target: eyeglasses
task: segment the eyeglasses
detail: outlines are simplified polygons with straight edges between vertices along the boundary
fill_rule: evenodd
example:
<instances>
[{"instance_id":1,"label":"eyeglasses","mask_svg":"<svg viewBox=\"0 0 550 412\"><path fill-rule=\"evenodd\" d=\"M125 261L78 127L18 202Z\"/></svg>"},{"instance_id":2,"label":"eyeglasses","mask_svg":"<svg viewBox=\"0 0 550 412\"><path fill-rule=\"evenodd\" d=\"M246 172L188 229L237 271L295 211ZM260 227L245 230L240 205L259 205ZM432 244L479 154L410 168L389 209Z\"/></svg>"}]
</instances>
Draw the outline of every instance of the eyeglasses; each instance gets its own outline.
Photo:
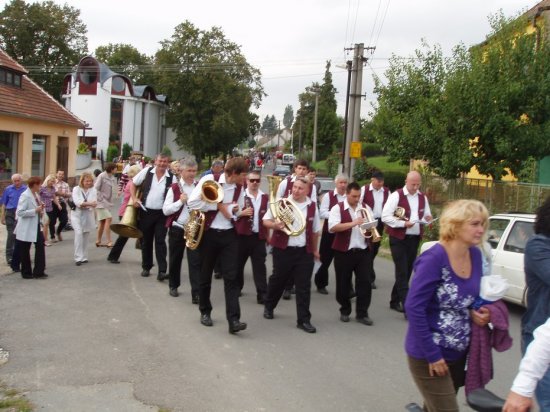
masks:
<instances>
[{"instance_id":1,"label":"eyeglasses","mask_svg":"<svg viewBox=\"0 0 550 412\"><path fill-rule=\"evenodd\" d=\"M250 183L259 183L260 181L260 179L248 179Z\"/></svg>"}]
</instances>

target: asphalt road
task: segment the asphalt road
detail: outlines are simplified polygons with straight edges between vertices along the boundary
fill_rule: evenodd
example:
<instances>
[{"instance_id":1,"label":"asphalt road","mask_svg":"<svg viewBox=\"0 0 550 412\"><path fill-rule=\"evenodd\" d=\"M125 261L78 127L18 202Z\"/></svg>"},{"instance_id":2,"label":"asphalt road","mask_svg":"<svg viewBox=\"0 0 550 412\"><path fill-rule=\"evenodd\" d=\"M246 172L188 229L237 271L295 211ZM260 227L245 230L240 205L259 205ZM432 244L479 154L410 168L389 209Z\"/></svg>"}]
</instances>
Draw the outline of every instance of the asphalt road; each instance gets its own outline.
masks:
<instances>
[{"instance_id":1,"label":"asphalt road","mask_svg":"<svg viewBox=\"0 0 550 412\"><path fill-rule=\"evenodd\" d=\"M328 297L312 291L312 322L319 332L310 335L296 328L295 300L281 302L272 321L262 318L263 307L257 304L250 266L246 269L244 294L241 300L242 320L248 323L248 329L236 335L227 334L222 281L214 279L212 293L214 327L206 328L199 323L199 310L191 301L187 279L187 265L183 265L181 295L177 298L169 297L167 282L157 282L155 268L149 278L140 277L140 255L130 241L122 255L120 266L106 262L108 249L90 245L90 263L76 268L73 261L73 232L65 232L65 240L47 248L47 271L51 276L45 280L23 280L18 273L0 276L0 346L10 351L10 359L0 370L0 380L26 392L38 411L156 411L160 407L176 411L402 411L407 403L421 401L407 369L403 345L406 323L402 315L389 309L388 302L393 280L393 264L382 256L376 260L377 285L369 313L375 324L369 328L354 321L341 323L334 293L334 275L332 271ZM510 351L495 355L495 378L488 387L502 396L507 393L519 361L519 325L521 310L513 307L511 311L511 333L516 343ZM463 390L459 398L464 405ZM272 260L268 257L269 274Z\"/></svg>"}]
</instances>

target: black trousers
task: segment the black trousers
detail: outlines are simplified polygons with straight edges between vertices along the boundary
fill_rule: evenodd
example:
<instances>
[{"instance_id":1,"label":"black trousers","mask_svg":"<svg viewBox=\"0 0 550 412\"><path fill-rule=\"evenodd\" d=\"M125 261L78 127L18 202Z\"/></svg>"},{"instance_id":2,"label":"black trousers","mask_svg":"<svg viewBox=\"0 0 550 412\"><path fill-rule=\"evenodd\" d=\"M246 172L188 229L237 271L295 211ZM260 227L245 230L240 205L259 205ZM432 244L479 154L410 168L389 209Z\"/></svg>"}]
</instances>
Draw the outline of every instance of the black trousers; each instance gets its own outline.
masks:
<instances>
[{"instance_id":1,"label":"black trousers","mask_svg":"<svg viewBox=\"0 0 550 412\"><path fill-rule=\"evenodd\" d=\"M298 324L309 322L311 318L311 314L309 310L310 305L311 287L311 276L314 264L313 259L313 255L307 252L305 247L294 248L289 246L285 250L273 247L273 272L269 279L265 307L271 310L275 309L282 295L286 285L289 280L293 281L296 289L296 298L297 320Z\"/></svg>"},{"instance_id":2,"label":"black trousers","mask_svg":"<svg viewBox=\"0 0 550 412\"><path fill-rule=\"evenodd\" d=\"M260 239L258 233L254 233L248 236L244 235L238 235L238 255L237 259L238 263L238 268L237 277L239 284L240 290L242 290L244 283L244 270L246 262L250 256L252 267L253 277L256 289L257 297L265 298L265 294L267 293L267 283L266 258L267 254L266 249L266 240Z\"/></svg>"},{"instance_id":3,"label":"black trousers","mask_svg":"<svg viewBox=\"0 0 550 412\"><path fill-rule=\"evenodd\" d=\"M356 315L359 319L368 315L368 311L371 301L372 291L370 278L371 278L369 261L371 260L371 255L367 249L353 249L346 252L335 251L335 256L334 260L336 276L336 299L340 306L340 313L344 315L350 315L352 311L350 296L350 287L354 273L355 275L355 289L357 298L356 303Z\"/></svg>"},{"instance_id":4,"label":"black trousers","mask_svg":"<svg viewBox=\"0 0 550 412\"><path fill-rule=\"evenodd\" d=\"M395 281L391 295L390 305L394 305L400 302L404 305L405 299L406 299L409 287L409 282L413 269L413 265L417 255L418 248L420 241L420 236L416 235L406 235L403 240L390 236L390 248L395 268Z\"/></svg>"},{"instance_id":5,"label":"black trousers","mask_svg":"<svg viewBox=\"0 0 550 412\"><path fill-rule=\"evenodd\" d=\"M40 276L44 274L45 270L45 254L44 239L40 224L37 227L37 241L35 242L34 270L31 265L30 248L33 242L29 242L18 240L18 246L21 263L21 275L24 277Z\"/></svg>"},{"instance_id":6,"label":"black trousers","mask_svg":"<svg viewBox=\"0 0 550 412\"><path fill-rule=\"evenodd\" d=\"M209 229L205 231L199 247L199 251L201 260L201 267L199 287L199 310L203 313L211 314L212 307L210 296L213 270L216 263L216 257L220 264L220 268L224 283L224 289L226 308L226 317L228 321L237 321L241 318L239 300L240 289L237 277L237 262L236 258L238 251L237 235L233 229L223 230Z\"/></svg>"},{"instance_id":7,"label":"black trousers","mask_svg":"<svg viewBox=\"0 0 550 412\"><path fill-rule=\"evenodd\" d=\"M369 241L369 246L368 250L371 256L371 258L369 262L371 266L370 269L370 279L371 283L375 282L376 276L374 268L374 260L378 253L381 243L382 242L378 242L374 243ZM384 223L379 219L378 221L377 230L380 236L383 236L384 228Z\"/></svg>"},{"instance_id":8,"label":"black trousers","mask_svg":"<svg viewBox=\"0 0 550 412\"><path fill-rule=\"evenodd\" d=\"M54 205L53 211L55 212L52 219L50 219L50 234L53 240L54 233L58 235L63 231L67 224L68 220L68 214L66 202L62 200L61 205L61 209L59 209ZM59 224L56 230L55 228L56 224L59 219Z\"/></svg>"},{"instance_id":9,"label":"black trousers","mask_svg":"<svg viewBox=\"0 0 550 412\"><path fill-rule=\"evenodd\" d=\"M16 214L16 208L11 209L5 209L5 218L7 233L5 253L6 251L6 260L8 264L11 264L14 254L16 241L15 236L13 232L16 225L15 212ZM19 257L17 257L17 258L19 262Z\"/></svg>"},{"instance_id":10,"label":"black trousers","mask_svg":"<svg viewBox=\"0 0 550 412\"><path fill-rule=\"evenodd\" d=\"M153 261L153 245L155 249L155 256L157 261L159 272L167 273L167 256L166 237L167 229L165 226L166 217L161 210L150 210L144 211L139 208L139 214L138 227L143 233L143 237L141 241L142 249L142 269L149 270L154 266Z\"/></svg>"},{"instance_id":11,"label":"black trousers","mask_svg":"<svg viewBox=\"0 0 550 412\"><path fill-rule=\"evenodd\" d=\"M334 258L334 249L332 249L332 244L334 240L334 234L329 232L323 232L322 235L320 245L320 255L321 265L315 275L314 281L317 288L325 288L329 283L329 274L328 270Z\"/></svg>"},{"instance_id":12,"label":"black trousers","mask_svg":"<svg viewBox=\"0 0 550 412\"><path fill-rule=\"evenodd\" d=\"M168 235L168 252L169 260L168 264L169 270L169 288L178 288L181 284L181 268L186 248L183 229L176 226L171 226ZM187 249L187 255L189 278L192 296L199 296L199 284L201 265L200 256L198 250Z\"/></svg>"}]
</instances>

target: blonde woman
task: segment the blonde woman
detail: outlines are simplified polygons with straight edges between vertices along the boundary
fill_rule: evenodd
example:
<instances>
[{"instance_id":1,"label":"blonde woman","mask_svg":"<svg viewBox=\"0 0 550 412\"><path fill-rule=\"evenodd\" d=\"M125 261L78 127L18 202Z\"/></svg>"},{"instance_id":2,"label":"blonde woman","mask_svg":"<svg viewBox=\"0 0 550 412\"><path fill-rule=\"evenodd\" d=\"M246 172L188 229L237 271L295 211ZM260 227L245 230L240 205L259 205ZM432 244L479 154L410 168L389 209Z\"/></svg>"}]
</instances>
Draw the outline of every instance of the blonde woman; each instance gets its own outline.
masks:
<instances>
[{"instance_id":1,"label":"blonde woman","mask_svg":"<svg viewBox=\"0 0 550 412\"><path fill-rule=\"evenodd\" d=\"M111 239L111 233L110 228L112 217L110 209L113 205L113 193L116 186L116 179L113 174L116 169L116 164L112 163L107 163L104 172L100 173L98 176L94 186L97 193L97 205L96 209L98 220L98 225L96 247L105 246L111 248L113 245ZM106 243L102 243L103 234L105 234Z\"/></svg>"},{"instance_id":2,"label":"blonde woman","mask_svg":"<svg viewBox=\"0 0 550 412\"><path fill-rule=\"evenodd\" d=\"M74 256L75 262L77 266L88 262L88 241L90 232L95 229L95 225L94 210L97 205L97 193L95 188L93 187L94 183L93 177L91 173L85 172L80 177L79 185L73 188L72 197L76 207L71 214L71 222L74 232L74 245L75 249Z\"/></svg>"},{"instance_id":3,"label":"blonde woman","mask_svg":"<svg viewBox=\"0 0 550 412\"><path fill-rule=\"evenodd\" d=\"M61 205L56 194L56 187L55 189L56 178L54 174L50 174L45 179L39 192L40 197L45 206L45 213L43 225L44 246L49 246L57 241L55 237L55 221L56 211L54 208L61 210ZM49 229L51 241L48 241L48 227Z\"/></svg>"}]
</instances>

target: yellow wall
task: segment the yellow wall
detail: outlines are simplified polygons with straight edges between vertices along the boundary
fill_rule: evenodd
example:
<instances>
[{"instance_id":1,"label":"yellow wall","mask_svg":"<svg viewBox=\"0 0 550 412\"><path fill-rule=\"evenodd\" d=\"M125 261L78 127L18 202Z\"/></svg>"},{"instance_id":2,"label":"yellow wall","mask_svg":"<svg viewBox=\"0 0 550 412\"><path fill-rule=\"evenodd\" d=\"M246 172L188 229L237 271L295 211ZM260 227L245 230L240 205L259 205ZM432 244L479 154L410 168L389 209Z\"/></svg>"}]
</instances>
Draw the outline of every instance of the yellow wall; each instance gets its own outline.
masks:
<instances>
[{"instance_id":1,"label":"yellow wall","mask_svg":"<svg viewBox=\"0 0 550 412\"><path fill-rule=\"evenodd\" d=\"M50 173L55 173L57 164L57 149L58 137L68 137L69 147L68 169L67 173L69 178L75 175L75 164L77 144L77 137L78 127L38 121L36 120L0 115L0 130L19 134L17 161L17 172L23 174L31 175L32 165L32 139L33 135L40 135L47 136L46 143L46 154L45 169L46 175Z\"/></svg>"}]
</instances>

